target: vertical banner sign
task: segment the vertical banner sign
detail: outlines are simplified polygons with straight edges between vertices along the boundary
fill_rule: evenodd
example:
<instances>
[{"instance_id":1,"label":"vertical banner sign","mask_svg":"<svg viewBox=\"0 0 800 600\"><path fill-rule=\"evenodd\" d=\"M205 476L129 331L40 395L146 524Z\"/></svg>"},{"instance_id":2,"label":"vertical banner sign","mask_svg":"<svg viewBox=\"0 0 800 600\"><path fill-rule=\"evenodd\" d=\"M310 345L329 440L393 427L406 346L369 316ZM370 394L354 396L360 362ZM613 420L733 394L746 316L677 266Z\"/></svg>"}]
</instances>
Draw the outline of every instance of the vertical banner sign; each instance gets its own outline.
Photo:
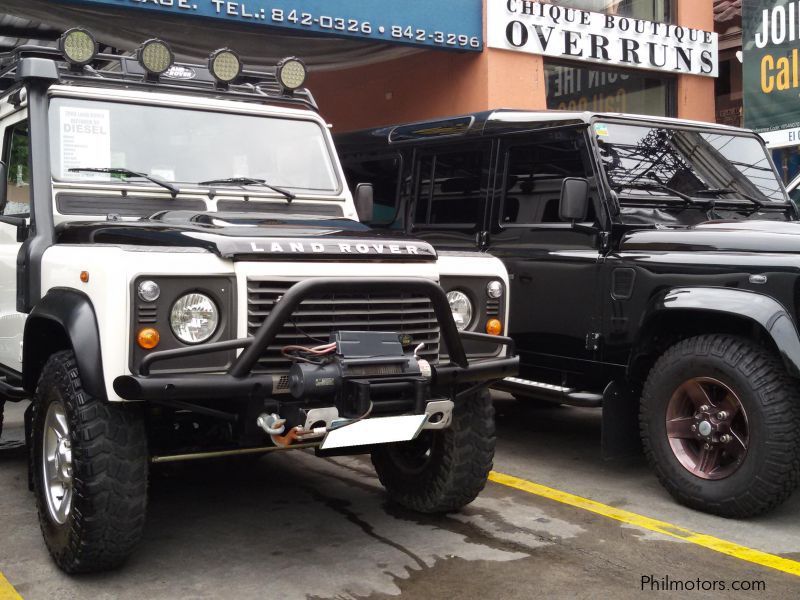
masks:
<instances>
[{"instance_id":1,"label":"vertical banner sign","mask_svg":"<svg viewBox=\"0 0 800 600\"><path fill-rule=\"evenodd\" d=\"M718 77L718 37L716 33L675 25L594 12L524 0L487 0L487 46L563 59L585 61L623 67L714 77Z\"/></svg>"},{"instance_id":2,"label":"vertical banner sign","mask_svg":"<svg viewBox=\"0 0 800 600\"><path fill-rule=\"evenodd\" d=\"M800 144L800 1L779 3L774 0L747 0L743 5L743 81L745 126L760 133L770 146L777 147Z\"/></svg>"},{"instance_id":3,"label":"vertical banner sign","mask_svg":"<svg viewBox=\"0 0 800 600\"><path fill-rule=\"evenodd\" d=\"M139 9L143 17L157 18L159 14L169 14L211 18L244 24L248 24L367 40L390 42L447 49L481 51L483 47L483 0L209 0L66 0L75 3Z\"/></svg>"}]
</instances>

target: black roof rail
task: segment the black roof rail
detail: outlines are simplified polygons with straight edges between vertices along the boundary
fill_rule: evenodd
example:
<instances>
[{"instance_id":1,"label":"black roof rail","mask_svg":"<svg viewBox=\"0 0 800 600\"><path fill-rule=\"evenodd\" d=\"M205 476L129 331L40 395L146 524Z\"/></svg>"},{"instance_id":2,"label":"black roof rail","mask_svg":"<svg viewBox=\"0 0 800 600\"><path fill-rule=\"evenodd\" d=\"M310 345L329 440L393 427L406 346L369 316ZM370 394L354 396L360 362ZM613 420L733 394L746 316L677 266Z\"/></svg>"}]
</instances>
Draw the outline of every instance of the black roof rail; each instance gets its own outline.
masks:
<instances>
[{"instance_id":1,"label":"black roof rail","mask_svg":"<svg viewBox=\"0 0 800 600\"><path fill-rule=\"evenodd\" d=\"M167 73L157 79L149 78L134 56L99 52L91 64L83 67L70 65L58 48L33 45L22 45L8 52L0 53L0 70L0 94L22 84L16 76L20 63L27 58L42 58L56 61L59 79L57 83L104 87L112 86L133 89L146 89L232 99L247 100L271 104L299 105L318 112L318 105L308 88L300 88L287 95L278 81L276 71L243 70L236 82L222 87L211 74L207 65L183 62L175 62Z\"/></svg>"}]
</instances>

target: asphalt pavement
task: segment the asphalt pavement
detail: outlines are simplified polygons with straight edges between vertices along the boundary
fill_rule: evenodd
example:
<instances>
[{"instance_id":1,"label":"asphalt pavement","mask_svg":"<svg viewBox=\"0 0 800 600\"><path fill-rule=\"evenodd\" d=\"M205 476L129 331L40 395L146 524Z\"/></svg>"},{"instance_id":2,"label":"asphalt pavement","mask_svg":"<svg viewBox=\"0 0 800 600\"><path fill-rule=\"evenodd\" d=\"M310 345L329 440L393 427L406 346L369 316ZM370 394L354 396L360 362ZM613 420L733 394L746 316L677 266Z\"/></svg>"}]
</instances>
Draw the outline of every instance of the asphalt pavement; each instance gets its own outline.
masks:
<instances>
[{"instance_id":1,"label":"asphalt pavement","mask_svg":"<svg viewBox=\"0 0 800 600\"><path fill-rule=\"evenodd\" d=\"M387 598L630 598L651 596L669 598L800 598L800 577L707 547L597 514L557 499L490 482L478 500L458 514L441 517L420 516L389 505L367 458L353 457L323 460L300 451L266 456L253 467L198 462L153 473L147 528L139 549L124 568L114 573L76 577L65 576L50 562L39 533L32 494L27 491L25 458L5 455L0 461L0 572L24 599L115 598L279 598L283 600ZM641 457L605 463L599 455L600 421L597 411L562 407L542 410L520 404L498 393L498 443L495 471L646 517L776 556L800 561L800 493L770 515L742 521L717 518L676 505L655 480ZM11 435L21 427L21 406L7 406L6 421ZM656 584L676 586L716 587L716 591L659 591ZM733 584L750 590L732 591Z\"/></svg>"}]
</instances>

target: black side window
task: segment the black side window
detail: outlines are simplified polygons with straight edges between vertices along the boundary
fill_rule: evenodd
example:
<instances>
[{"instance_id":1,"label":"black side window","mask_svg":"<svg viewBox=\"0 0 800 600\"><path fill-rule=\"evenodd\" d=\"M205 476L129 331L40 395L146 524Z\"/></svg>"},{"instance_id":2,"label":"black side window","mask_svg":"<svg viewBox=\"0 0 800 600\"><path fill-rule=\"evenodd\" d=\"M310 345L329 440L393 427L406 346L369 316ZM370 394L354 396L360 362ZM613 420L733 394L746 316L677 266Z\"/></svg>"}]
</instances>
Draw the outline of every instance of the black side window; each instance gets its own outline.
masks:
<instances>
[{"instance_id":1,"label":"black side window","mask_svg":"<svg viewBox=\"0 0 800 600\"><path fill-rule=\"evenodd\" d=\"M561 188L565 177L575 177L590 178L591 174L588 165L588 157L582 139L571 137L566 139L553 139L543 138L538 142L510 147L506 154L505 192L500 221L502 225L514 225L548 223L560 223L559 208ZM593 202L590 202L590 208L587 220L595 220ZM596 192L592 191L591 195L596 196Z\"/></svg>"},{"instance_id":2,"label":"black side window","mask_svg":"<svg viewBox=\"0 0 800 600\"><path fill-rule=\"evenodd\" d=\"M2 209L2 215L10 215L27 216L30 212L30 191L29 154L29 133L27 120L9 127L6 131L6 138L4 144L3 159L7 166L7 179L5 183L7 192L6 202Z\"/></svg>"},{"instance_id":3,"label":"black side window","mask_svg":"<svg viewBox=\"0 0 800 600\"><path fill-rule=\"evenodd\" d=\"M344 166L347 179L354 193L358 183L369 183L373 185L374 195L373 224L388 224L392 222L397 214L400 170L402 165L402 159L398 154L389 157L373 158L367 160L346 162Z\"/></svg>"},{"instance_id":4,"label":"black side window","mask_svg":"<svg viewBox=\"0 0 800 600\"><path fill-rule=\"evenodd\" d=\"M418 225L452 225L473 227L482 222L488 177L485 152L481 150L463 152L445 153L423 157L419 163L419 178L414 223Z\"/></svg>"}]
</instances>

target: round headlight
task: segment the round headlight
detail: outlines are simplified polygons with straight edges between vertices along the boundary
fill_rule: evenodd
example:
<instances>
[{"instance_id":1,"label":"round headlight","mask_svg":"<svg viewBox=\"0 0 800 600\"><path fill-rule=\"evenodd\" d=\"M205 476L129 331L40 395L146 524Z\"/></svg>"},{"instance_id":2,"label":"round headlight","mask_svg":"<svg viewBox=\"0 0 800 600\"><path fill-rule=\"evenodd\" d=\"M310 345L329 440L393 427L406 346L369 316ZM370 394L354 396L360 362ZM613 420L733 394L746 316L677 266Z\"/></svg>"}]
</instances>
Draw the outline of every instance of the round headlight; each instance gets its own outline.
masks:
<instances>
[{"instance_id":1,"label":"round headlight","mask_svg":"<svg viewBox=\"0 0 800 600\"><path fill-rule=\"evenodd\" d=\"M455 323L459 331L465 330L471 323L473 315L473 306L467 295L460 291L455 290L449 292L447 296Z\"/></svg>"},{"instance_id":2,"label":"round headlight","mask_svg":"<svg viewBox=\"0 0 800 600\"><path fill-rule=\"evenodd\" d=\"M174 61L174 55L170 47L166 42L156 39L152 39L145 42L139 49L139 62L143 68L153 75L159 75L165 73L172 65Z\"/></svg>"},{"instance_id":3,"label":"round headlight","mask_svg":"<svg viewBox=\"0 0 800 600\"><path fill-rule=\"evenodd\" d=\"M170 315L170 324L173 332L180 341L189 344L195 344L205 342L213 336L217 329L219 322L219 313L216 305L209 297L201 293L193 292L183 296L174 303Z\"/></svg>"},{"instance_id":4,"label":"round headlight","mask_svg":"<svg viewBox=\"0 0 800 600\"><path fill-rule=\"evenodd\" d=\"M220 82L224 84L230 83L234 81L241 75L242 69L242 64L238 54L228 48L223 48L212 53L209 59L209 69L213 76Z\"/></svg>"},{"instance_id":5,"label":"round headlight","mask_svg":"<svg viewBox=\"0 0 800 600\"><path fill-rule=\"evenodd\" d=\"M59 47L64 56L70 63L80 66L88 64L94 59L98 51L97 43L93 36L86 30L79 28L74 28L65 32L61 37L59 41Z\"/></svg>"},{"instance_id":6,"label":"round headlight","mask_svg":"<svg viewBox=\"0 0 800 600\"><path fill-rule=\"evenodd\" d=\"M487 294L489 298L493 299L497 299L501 297L503 293L503 283L497 280L493 280L487 284Z\"/></svg>"},{"instance_id":7,"label":"round headlight","mask_svg":"<svg viewBox=\"0 0 800 600\"><path fill-rule=\"evenodd\" d=\"M156 282L150 280L146 280L139 283L138 288L138 294L141 299L146 302L155 302L160 296L160 288Z\"/></svg>"},{"instance_id":8,"label":"round headlight","mask_svg":"<svg viewBox=\"0 0 800 600\"><path fill-rule=\"evenodd\" d=\"M286 90L293 91L301 87L305 82L307 71L305 64L299 58L291 57L283 60L278 64L276 73L279 82Z\"/></svg>"}]
</instances>

